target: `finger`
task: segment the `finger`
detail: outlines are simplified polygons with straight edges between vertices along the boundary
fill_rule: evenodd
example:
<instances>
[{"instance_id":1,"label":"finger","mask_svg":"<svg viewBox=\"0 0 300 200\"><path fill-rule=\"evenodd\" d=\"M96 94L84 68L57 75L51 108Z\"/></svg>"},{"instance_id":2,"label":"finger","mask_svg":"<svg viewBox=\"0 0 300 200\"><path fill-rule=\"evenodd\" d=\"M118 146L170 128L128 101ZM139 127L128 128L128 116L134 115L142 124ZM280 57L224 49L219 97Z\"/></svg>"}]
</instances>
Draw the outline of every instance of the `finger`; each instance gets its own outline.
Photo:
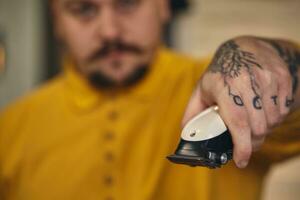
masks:
<instances>
[{"instance_id":1,"label":"finger","mask_svg":"<svg viewBox=\"0 0 300 200\"><path fill-rule=\"evenodd\" d=\"M207 108L207 105L203 102L202 98L202 94L199 87L197 87L195 91L193 93L190 99L185 112L184 116L182 120L182 127L193 117L202 111L206 108Z\"/></svg>"},{"instance_id":2,"label":"finger","mask_svg":"<svg viewBox=\"0 0 300 200\"><path fill-rule=\"evenodd\" d=\"M241 96L244 102L244 106L246 110L246 112L248 116L248 121L251 128L251 132L254 137L259 138L264 137L266 133L267 129L267 125L265 113L263 107L261 95L261 90L262 86L261 82L265 81L264 79L260 80L257 78L259 74L257 73L255 77L253 73L241 80L246 80L248 79L250 81L246 81L235 83L235 88L238 88L239 92L240 90Z\"/></svg>"},{"instance_id":3,"label":"finger","mask_svg":"<svg viewBox=\"0 0 300 200\"><path fill-rule=\"evenodd\" d=\"M278 97L278 81L277 81L275 76L271 74L268 73L264 75L264 81L260 81L262 82L262 87L261 85L262 91L262 105L267 123L267 128L272 128L281 121L280 108Z\"/></svg>"},{"instance_id":4,"label":"finger","mask_svg":"<svg viewBox=\"0 0 300 200\"><path fill-rule=\"evenodd\" d=\"M256 95L252 93L252 91L248 92L243 92L242 97L245 103L245 108L247 113L252 135L253 135L258 138L262 137L266 134L267 128L266 119L264 111L262 108L262 102L260 96L256 94Z\"/></svg>"},{"instance_id":5,"label":"finger","mask_svg":"<svg viewBox=\"0 0 300 200\"><path fill-rule=\"evenodd\" d=\"M287 70L282 70L281 68L281 72L280 70L277 77L278 81L278 92L279 98L278 96L279 103L280 113L283 117L284 116L288 114L293 103L292 83L292 79L291 76Z\"/></svg>"},{"instance_id":6,"label":"finger","mask_svg":"<svg viewBox=\"0 0 300 200\"><path fill-rule=\"evenodd\" d=\"M219 105L220 113L231 134L234 146L233 158L236 164L239 168L243 168L247 166L251 155L252 150L251 139L251 133L250 128L248 122L248 116L246 112L245 108L243 104L243 101L239 95L231 96L226 92L222 95L218 95L217 104Z\"/></svg>"}]
</instances>

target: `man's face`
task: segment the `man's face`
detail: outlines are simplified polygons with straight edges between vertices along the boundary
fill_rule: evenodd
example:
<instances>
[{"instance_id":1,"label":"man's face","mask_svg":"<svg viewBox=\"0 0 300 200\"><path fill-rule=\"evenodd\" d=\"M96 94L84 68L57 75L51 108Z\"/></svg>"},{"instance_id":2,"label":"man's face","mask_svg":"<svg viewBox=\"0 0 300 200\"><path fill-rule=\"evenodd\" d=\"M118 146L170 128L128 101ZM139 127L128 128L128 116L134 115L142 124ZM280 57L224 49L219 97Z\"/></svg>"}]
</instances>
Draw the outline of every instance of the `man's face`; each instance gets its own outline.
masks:
<instances>
[{"instance_id":1,"label":"man's face","mask_svg":"<svg viewBox=\"0 0 300 200\"><path fill-rule=\"evenodd\" d=\"M95 76L100 75L111 82L116 85L121 85L138 71L150 64L160 40L163 24L168 20L169 16L167 0L52 0L53 15L56 35L63 44L68 53L75 62L78 69L83 75L90 79Z\"/></svg>"}]
</instances>

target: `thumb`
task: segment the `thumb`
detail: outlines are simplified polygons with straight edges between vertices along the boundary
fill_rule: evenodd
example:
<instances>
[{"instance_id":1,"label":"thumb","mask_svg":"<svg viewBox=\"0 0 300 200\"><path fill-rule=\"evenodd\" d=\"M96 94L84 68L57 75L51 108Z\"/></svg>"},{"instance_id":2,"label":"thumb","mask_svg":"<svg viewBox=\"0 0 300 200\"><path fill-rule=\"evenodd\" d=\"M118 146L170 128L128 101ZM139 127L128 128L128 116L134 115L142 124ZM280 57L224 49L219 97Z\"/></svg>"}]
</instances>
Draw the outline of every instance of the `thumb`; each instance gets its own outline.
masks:
<instances>
[{"instance_id":1,"label":"thumb","mask_svg":"<svg viewBox=\"0 0 300 200\"><path fill-rule=\"evenodd\" d=\"M184 116L181 123L182 127L184 127L188 121L201 112L206 109L209 105L206 104L203 99L203 94L201 91L200 87L198 86L193 93L190 99L186 109L185 112Z\"/></svg>"}]
</instances>

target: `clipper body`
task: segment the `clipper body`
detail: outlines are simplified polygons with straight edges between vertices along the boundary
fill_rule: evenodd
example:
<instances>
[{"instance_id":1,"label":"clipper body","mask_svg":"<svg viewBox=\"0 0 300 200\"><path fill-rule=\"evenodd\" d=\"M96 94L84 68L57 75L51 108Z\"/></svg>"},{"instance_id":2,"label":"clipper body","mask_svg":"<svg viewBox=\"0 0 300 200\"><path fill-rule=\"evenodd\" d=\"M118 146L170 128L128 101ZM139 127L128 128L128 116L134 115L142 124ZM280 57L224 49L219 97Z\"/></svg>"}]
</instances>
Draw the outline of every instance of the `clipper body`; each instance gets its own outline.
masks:
<instances>
[{"instance_id":1,"label":"clipper body","mask_svg":"<svg viewBox=\"0 0 300 200\"><path fill-rule=\"evenodd\" d=\"M192 166L202 166L210 168L215 168L220 167L225 164L232 159L233 147L231 136L226 126L218 113L218 107L214 106L207 109L201 113L196 116L186 124L182 131L181 138L180 142L174 154L167 157L170 161L179 164L184 164Z\"/></svg>"}]
</instances>

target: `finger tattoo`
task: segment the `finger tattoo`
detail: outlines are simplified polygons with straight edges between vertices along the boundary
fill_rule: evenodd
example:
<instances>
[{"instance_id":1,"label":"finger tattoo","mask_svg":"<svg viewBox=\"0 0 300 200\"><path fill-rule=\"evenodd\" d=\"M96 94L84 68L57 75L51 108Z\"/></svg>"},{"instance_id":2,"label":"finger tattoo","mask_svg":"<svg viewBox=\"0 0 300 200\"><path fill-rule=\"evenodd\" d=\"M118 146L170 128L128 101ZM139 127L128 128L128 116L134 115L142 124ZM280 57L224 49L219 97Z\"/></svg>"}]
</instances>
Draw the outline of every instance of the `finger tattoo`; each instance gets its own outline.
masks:
<instances>
[{"instance_id":1,"label":"finger tattoo","mask_svg":"<svg viewBox=\"0 0 300 200\"><path fill-rule=\"evenodd\" d=\"M233 99L235 104L239 106L244 106L244 105L243 101L241 97L237 95L233 95Z\"/></svg>"},{"instance_id":2,"label":"finger tattoo","mask_svg":"<svg viewBox=\"0 0 300 200\"><path fill-rule=\"evenodd\" d=\"M278 96L276 95L272 96L271 98L273 101L274 105L278 105L277 98L278 100Z\"/></svg>"},{"instance_id":3,"label":"finger tattoo","mask_svg":"<svg viewBox=\"0 0 300 200\"><path fill-rule=\"evenodd\" d=\"M255 96L253 99L253 107L258 110L261 110L262 109L262 105L260 96Z\"/></svg>"},{"instance_id":4,"label":"finger tattoo","mask_svg":"<svg viewBox=\"0 0 300 200\"><path fill-rule=\"evenodd\" d=\"M289 99L287 96L286 99L285 106L287 107L291 107L294 102L294 101L293 97L292 99Z\"/></svg>"}]
</instances>

